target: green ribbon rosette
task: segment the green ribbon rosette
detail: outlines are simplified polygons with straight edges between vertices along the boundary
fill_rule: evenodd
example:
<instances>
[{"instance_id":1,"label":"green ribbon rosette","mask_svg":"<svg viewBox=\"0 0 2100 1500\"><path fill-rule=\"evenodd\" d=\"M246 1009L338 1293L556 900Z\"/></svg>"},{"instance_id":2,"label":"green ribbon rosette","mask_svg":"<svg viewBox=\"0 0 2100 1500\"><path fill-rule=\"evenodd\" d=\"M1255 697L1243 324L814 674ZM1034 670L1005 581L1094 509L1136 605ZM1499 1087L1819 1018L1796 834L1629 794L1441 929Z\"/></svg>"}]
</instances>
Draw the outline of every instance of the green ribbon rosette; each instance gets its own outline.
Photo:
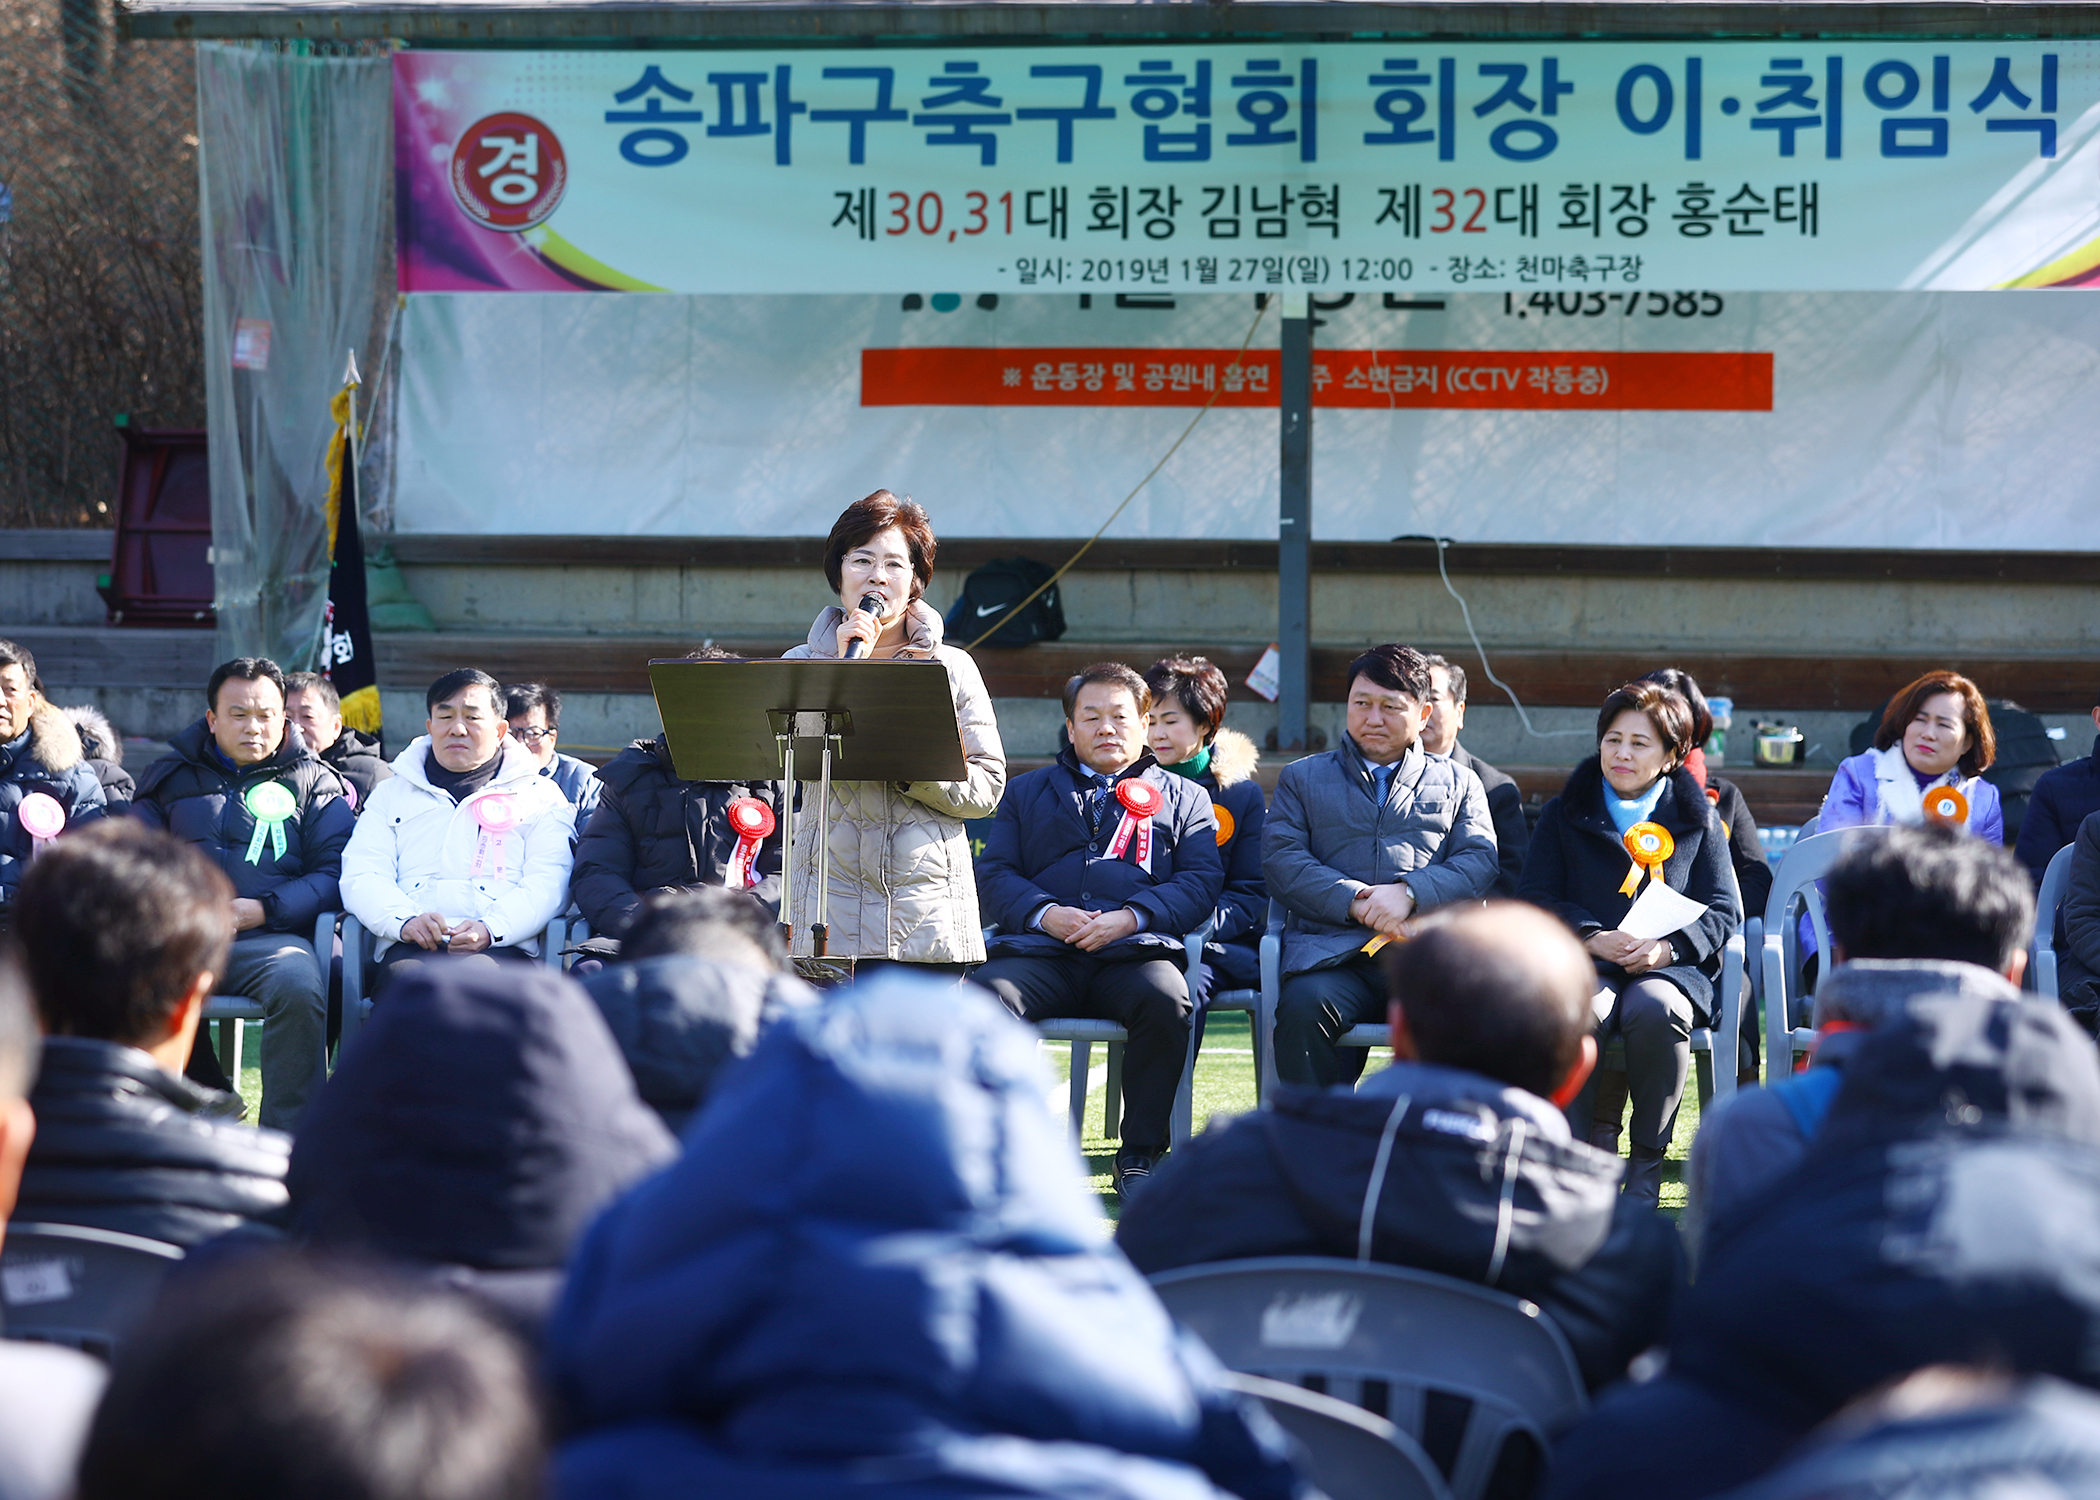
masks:
<instances>
[{"instance_id":1,"label":"green ribbon rosette","mask_svg":"<svg viewBox=\"0 0 2100 1500\"><path fill-rule=\"evenodd\" d=\"M296 812L296 799L290 790L280 783L272 781L255 785L245 793L244 804L257 822L245 858L250 864L260 864L266 838L270 844L274 858L283 858L288 848L283 824Z\"/></svg>"}]
</instances>

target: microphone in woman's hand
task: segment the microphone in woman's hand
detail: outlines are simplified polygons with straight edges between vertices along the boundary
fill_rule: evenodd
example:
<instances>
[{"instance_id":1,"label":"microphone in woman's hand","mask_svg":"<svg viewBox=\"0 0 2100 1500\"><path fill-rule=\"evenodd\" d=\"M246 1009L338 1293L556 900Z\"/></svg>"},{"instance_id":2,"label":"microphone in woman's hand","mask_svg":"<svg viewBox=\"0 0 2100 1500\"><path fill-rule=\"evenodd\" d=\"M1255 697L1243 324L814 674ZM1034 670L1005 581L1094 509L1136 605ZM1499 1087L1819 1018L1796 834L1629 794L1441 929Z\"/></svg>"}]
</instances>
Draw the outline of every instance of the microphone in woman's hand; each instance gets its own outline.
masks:
<instances>
[{"instance_id":1,"label":"microphone in woman's hand","mask_svg":"<svg viewBox=\"0 0 2100 1500\"><path fill-rule=\"evenodd\" d=\"M848 641L843 655L846 660L860 659L868 654L871 643L856 637ZM858 611L879 619L879 614L882 604L881 597L870 592L863 595L858 604Z\"/></svg>"}]
</instances>

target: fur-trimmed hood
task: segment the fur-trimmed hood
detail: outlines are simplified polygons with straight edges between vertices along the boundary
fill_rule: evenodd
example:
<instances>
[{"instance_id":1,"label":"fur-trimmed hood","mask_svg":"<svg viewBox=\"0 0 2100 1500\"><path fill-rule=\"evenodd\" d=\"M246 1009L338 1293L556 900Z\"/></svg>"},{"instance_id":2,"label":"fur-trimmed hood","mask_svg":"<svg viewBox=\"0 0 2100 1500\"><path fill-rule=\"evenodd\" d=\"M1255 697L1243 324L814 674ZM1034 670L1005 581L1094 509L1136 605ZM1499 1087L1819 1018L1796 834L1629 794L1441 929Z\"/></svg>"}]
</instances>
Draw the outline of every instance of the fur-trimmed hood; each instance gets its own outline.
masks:
<instances>
[{"instance_id":1,"label":"fur-trimmed hood","mask_svg":"<svg viewBox=\"0 0 2100 1500\"><path fill-rule=\"evenodd\" d=\"M35 761L51 773L62 774L80 765L85 757L80 737L66 713L47 701L39 704L31 717L30 726L31 741L30 752Z\"/></svg>"},{"instance_id":2,"label":"fur-trimmed hood","mask_svg":"<svg viewBox=\"0 0 2100 1500\"><path fill-rule=\"evenodd\" d=\"M61 712L76 730L84 755L121 766L123 759L122 741L107 717L100 709L89 703L62 708Z\"/></svg>"},{"instance_id":3,"label":"fur-trimmed hood","mask_svg":"<svg viewBox=\"0 0 2100 1500\"><path fill-rule=\"evenodd\" d=\"M1244 733L1228 728L1220 728L1213 737L1210 770L1221 789L1247 780L1253 776L1259 766L1260 752L1254 741Z\"/></svg>"}]
</instances>

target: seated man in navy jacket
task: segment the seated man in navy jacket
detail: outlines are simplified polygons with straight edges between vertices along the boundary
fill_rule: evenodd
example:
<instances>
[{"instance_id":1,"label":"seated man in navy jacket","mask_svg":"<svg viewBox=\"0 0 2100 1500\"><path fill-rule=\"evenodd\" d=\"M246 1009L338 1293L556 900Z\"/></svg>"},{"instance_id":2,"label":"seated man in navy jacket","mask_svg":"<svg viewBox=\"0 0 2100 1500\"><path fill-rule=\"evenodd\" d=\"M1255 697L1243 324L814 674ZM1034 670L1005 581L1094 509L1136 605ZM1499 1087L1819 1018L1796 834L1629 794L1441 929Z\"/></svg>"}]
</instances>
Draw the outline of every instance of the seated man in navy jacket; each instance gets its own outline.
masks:
<instances>
[{"instance_id":1,"label":"seated man in navy jacket","mask_svg":"<svg viewBox=\"0 0 2100 1500\"><path fill-rule=\"evenodd\" d=\"M1126 1199L1142 1187L1168 1143L1170 1114L1185 1058L1191 1005L1181 959L1185 936L1212 916L1224 887L1224 873L1209 796L1197 783L1161 769L1145 745L1151 693L1128 666L1104 662L1082 670L1064 688L1067 746L1056 764L1026 773L1009 784L976 869L982 915L1001 929L988 944L991 959L972 976L1024 1020L1086 1015L1113 1020L1127 1030L1123 1143L1114 1163L1117 1191Z\"/></svg>"}]
</instances>

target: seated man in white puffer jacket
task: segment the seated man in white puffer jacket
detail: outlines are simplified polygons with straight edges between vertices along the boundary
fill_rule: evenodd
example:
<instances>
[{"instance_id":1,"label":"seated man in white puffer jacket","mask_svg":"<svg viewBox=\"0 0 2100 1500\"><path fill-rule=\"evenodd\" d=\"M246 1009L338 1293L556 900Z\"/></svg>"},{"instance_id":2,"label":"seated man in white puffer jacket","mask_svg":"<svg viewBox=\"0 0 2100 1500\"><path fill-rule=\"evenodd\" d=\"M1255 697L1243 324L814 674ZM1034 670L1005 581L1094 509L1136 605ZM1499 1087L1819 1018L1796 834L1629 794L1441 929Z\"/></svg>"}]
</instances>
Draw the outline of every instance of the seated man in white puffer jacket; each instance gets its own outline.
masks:
<instances>
[{"instance_id":1,"label":"seated man in white puffer jacket","mask_svg":"<svg viewBox=\"0 0 2100 1500\"><path fill-rule=\"evenodd\" d=\"M367 992L377 996L398 969L439 953L488 961L536 957L540 932L567 904L574 829L574 806L540 771L534 755L511 737L500 686L492 676L463 667L438 679L426 693L427 734L412 741L393 763L393 777L376 785L343 856L341 888L344 907L374 934L380 967Z\"/></svg>"}]
</instances>

